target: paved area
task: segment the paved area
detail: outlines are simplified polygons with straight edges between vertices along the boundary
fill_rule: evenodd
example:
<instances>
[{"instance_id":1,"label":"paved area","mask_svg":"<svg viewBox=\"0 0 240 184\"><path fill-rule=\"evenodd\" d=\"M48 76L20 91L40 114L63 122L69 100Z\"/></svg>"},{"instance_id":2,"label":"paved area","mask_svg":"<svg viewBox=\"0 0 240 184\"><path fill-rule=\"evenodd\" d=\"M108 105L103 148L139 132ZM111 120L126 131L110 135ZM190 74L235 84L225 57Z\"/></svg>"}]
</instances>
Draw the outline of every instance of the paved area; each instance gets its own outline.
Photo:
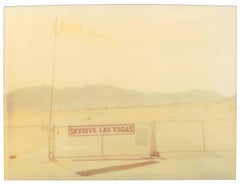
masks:
<instances>
[{"instance_id":1,"label":"paved area","mask_svg":"<svg viewBox=\"0 0 240 184\"><path fill-rule=\"evenodd\" d=\"M47 158L39 158L34 160L34 157L24 157L12 159L8 159L5 163L6 168L5 171L5 179L28 180L40 180L38 179L50 180L122 180L126 179L131 180L138 179L142 180L149 179L172 179L170 180L178 179L182 179L186 180L191 179L195 180L200 179L235 179L235 163L233 157L235 157L235 152L229 152L187 152L183 153L161 153L162 158L148 159L150 158L141 159L136 158L122 159L118 158L104 159L85 159L79 158L69 159L61 159L51 163Z\"/></svg>"}]
</instances>

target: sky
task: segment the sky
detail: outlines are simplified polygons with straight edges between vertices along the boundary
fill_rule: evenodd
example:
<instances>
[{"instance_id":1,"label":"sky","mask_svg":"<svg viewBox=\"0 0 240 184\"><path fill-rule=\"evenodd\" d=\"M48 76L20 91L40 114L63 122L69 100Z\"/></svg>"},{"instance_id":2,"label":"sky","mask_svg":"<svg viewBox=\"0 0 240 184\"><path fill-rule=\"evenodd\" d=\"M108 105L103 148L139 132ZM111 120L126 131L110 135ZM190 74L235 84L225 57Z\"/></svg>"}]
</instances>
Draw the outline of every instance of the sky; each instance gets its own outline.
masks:
<instances>
[{"instance_id":1,"label":"sky","mask_svg":"<svg viewBox=\"0 0 240 184\"><path fill-rule=\"evenodd\" d=\"M164 92L177 92L197 89L214 91L230 97L235 94L236 86L236 7L230 6L192 6L134 5L84 5L80 6L52 6L20 7L5 7L4 13L4 57L5 79L5 92L9 92L20 88L44 85L51 85L53 60L55 61L54 86L59 89L68 86L82 86L88 84L108 84L123 88L150 93L159 91ZM56 16L58 20L57 29L59 33L55 35L54 28Z\"/></svg>"}]
</instances>

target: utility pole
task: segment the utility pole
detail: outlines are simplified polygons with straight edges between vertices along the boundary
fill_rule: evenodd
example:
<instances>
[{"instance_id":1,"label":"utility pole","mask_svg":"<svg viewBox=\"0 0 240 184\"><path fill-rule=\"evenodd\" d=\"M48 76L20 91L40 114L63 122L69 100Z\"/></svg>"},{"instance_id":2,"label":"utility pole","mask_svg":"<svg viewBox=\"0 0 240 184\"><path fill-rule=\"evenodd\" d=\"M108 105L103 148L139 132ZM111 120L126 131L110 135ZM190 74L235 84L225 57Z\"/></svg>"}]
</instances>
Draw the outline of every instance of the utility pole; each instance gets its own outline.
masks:
<instances>
[{"instance_id":1,"label":"utility pole","mask_svg":"<svg viewBox=\"0 0 240 184\"><path fill-rule=\"evenodd\" d=\"M50 98L49 122L48 131L48 154L49 160L54 161L55 161L54 146L54 127L52 115L53 111L53 105L54 87L54 81L55 69L56 55L56 51L57 33L57 29L58 17L57 15L54 24L54 40L53 55L52 72L51 81Z\"/></svg>"}]
</instances>

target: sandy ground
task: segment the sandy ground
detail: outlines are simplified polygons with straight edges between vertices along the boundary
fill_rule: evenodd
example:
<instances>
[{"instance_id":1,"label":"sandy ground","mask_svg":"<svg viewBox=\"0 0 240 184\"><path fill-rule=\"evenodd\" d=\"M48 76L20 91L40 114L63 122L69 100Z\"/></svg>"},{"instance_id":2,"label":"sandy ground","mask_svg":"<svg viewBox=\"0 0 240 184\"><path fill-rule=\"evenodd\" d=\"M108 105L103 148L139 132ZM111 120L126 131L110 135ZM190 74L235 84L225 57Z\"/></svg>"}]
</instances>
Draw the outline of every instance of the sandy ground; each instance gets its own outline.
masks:
<instances>
[{"instance_id":1,"label":"sandy ground","mask_svg":"<svg viewBox=\"0 0 240 184\"><path fill-rule=\"evenodd\" d=\"M66 179L74 180L111 179L235 179L235 141L236 134L235 113L235 101L225 101L223 102L188 104L177 104L158 106L124 108L106 109L94 109L66 112L55 112L53 117L55 128L54 134L55 138L54 144L57 161L53 162L48 160L48 131L46 125L48 121L49 113L44 112L34 113L17 113L5 115L5 179L53 179L57 180ZM67 131L69 125L119 124L120 123L134 123L136 127L136 133L133 135L111 136L104 136L102 145L102 136L77 137L70 138ZM160 153L161 158L151 158L149 155L151 151L151 124L154 121L156 125L156 148Z\"/></svg>"}]
</instances>

